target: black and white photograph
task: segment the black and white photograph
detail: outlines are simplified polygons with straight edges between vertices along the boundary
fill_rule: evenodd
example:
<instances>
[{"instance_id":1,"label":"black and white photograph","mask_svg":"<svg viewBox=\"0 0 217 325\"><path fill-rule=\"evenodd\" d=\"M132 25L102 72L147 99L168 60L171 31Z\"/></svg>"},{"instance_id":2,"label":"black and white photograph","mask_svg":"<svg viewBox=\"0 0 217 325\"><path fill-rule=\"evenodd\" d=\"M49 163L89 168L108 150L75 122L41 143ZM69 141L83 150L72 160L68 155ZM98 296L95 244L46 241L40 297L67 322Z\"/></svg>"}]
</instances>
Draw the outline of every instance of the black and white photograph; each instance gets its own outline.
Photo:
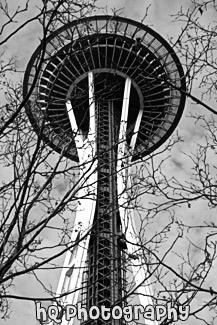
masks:
<instances>
[{"instance_id":1,"label":"black and white photograph","mask_svg":"<svg viewBox=\"0 0 217 325\"><path fill-rule=\"evenodd\" d=\"M217 87L217 4L214 0L0 0L0 324L13 325L217 325Z\"/></svg>"}]
</instances>

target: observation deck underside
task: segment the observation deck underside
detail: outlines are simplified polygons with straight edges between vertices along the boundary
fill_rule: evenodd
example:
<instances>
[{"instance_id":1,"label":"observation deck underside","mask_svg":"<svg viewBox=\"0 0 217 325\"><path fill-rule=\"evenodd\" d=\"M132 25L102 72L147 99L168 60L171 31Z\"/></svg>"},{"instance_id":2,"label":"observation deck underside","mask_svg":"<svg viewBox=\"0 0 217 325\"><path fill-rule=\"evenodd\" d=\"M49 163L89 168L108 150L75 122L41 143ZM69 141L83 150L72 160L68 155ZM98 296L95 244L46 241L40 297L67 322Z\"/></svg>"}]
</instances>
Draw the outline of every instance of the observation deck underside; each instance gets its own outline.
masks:
<instances>
[{"instance_id":1,"label":"observation deck underside","mask_svg":"<svg viewBox=\"0 0 217 325\"><path fill-rule=\"evenodd\" d=\"M115 105L117 110L122 106L124 81L128 76L132 81L130 100L130 105L127 124L127 140L129 147L133 133L135 144L131 152L133 161L141 156L149 154L163 143L173 131L181 116L184 105L185 97L179 89L185 90L184 74L177 56L169 45L156 33L146 26L127 19L116 17L101 16L82 19L64 26L48 38L43 62L33 94L30 99L31 103L26 110L35 129L39 133L43 118L47 119L43 131L43 139L58 152L68 144L67 156L74 160L78 160L74 139L66 109L66 100L71 100L78 127L84 134L88 132L89 122L89 104L87 74L93 70L95 83L95 95L97 99L109 97L116 101ZM38 57L43 53L40 46L33 55L27 68L24 83L24 95L28 93L37 72Z\"/></svg>"}]
</instances>

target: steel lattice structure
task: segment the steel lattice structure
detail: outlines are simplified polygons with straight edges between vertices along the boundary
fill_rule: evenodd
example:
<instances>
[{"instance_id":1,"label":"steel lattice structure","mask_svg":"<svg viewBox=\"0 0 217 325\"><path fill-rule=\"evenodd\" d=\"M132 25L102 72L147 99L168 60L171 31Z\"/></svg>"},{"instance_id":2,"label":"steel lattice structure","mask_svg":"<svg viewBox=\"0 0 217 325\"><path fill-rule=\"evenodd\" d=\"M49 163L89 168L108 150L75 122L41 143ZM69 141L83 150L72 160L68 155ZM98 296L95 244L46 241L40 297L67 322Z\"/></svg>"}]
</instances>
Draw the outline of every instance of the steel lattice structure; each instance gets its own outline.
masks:
<instances>
[{"instance_id":1,"label":"steel lattice structure","mask_svg":"<svg viewBox=\"0 0 217 325\"><path fill-rule=\"evenodd\" d=\"M67 252L57 291L58 295L65 292L70 292L77 288L82 288L82 301L89 308L93 305L111 307L117 304L122 307L126 304L126 253L134 254L135 226L132 211L127 209L128 199L125 189L130 169L131 162L149 154L160 146L171 135L179 121L185 104L185 83L183 70L175 53L165 40L150 28L134 21L116 16L97 16L82 19L69 23L50 35L45 42L34 53L28 65L24 80L24 97L33 89L26 111L35 130L49 146L58 152L63 152L67 157L84 165L82 170L83 176L78 197L87 195L86 189L89 184L89 196L82 204L76 215L74 229L71 240L75 242L86 232L91 229L83 244L78 246L72 251ZM146 270L139 267L143 261L131 260L136 286L146 278ZM138 288L141 304L146 305L152 303L150 288L147 284ZM125 324L124 319L105 321L100 318L94 321L88 321L84 324L103 324L118 325ZM60 302L74 304L78 303L78 290L67 295ZM124 242L125 236L129 242L126 249L120 246L120 241ZM72 320L63 324L74 324ZM146 324L157 324L147 320Z\"/></svg>"}]
</instances>

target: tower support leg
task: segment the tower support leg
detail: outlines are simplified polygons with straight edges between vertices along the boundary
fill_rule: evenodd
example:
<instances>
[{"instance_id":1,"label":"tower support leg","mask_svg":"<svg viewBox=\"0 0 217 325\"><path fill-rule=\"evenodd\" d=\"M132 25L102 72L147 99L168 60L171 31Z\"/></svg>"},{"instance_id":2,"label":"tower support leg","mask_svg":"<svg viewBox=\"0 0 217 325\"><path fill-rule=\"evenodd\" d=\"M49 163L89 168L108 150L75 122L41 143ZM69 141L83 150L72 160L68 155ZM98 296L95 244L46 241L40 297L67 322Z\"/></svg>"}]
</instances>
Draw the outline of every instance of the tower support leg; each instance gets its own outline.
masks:
<instances>
[{"instance_id":1,"label":"tower support leg","mask_svg":"<svg viewBox=\"0 0 217 325\"><path fill-rule=\"evenodd\" d=\"M57 291L57 297L60 297L59 301L60 305L70 304L75 305L77 304L81 286L83 274L87 257L87 253L89 244L91 229L93 222L96 207L97 187L97 161L96 157L95 120L95 103L94 96L93 75L90 71L88 78L89 82L89 100L90 126L87 138L84 138L78 127L70 100L67 101L66 106L71 126L73 132L79 159L80 171L80 179L77 185L78 191L76 195L78 197L80 204L76 212L73 231L71 237L70 244L74 243L74 247L67 251L65 259L59 281ZM72 318L69 322L63 316L61 325L71 325L74 323Z\"/></svg>"},{"instance_id":2,"label":"tower support leg","mask_svg":"<svg viewBox=\"0 0 217 325\"><path fill-rule=\"evenodd\" d=\"M138 247L138 243L136 237L136 227L132 211L129 207L129 201L127 190L131 186L129 177L131 166L131 157L128 149L134 150L141 120L143 108L140 109L134 128L134 133L131 140L130 148L127 148L126 132L127 128L127 122L129 107L129 103L131 80L126 78L123 102L119 135L118 150L117 163L118 197L118 201L120 216L121 218L122 230L125 235L128 242L127 245L128 254L132 256L136 256L136 252ZM131 259L131 265L135 284L134 288L138 293L140 304L144 307L148 305L153 305L153 296L149 279L149 276L144 259L140 256L135 260ZM145 321L145 325L158 325L158 322L147 319Z\"/></svg>"}]
</instances>

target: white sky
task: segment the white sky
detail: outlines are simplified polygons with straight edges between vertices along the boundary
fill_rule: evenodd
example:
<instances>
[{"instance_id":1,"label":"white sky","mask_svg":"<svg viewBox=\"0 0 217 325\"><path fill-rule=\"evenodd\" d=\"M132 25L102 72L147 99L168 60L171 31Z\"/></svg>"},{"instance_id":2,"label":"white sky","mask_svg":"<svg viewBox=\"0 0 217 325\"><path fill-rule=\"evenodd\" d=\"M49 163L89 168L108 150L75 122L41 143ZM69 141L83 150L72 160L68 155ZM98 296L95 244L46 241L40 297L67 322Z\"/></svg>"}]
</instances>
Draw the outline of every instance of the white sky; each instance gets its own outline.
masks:
<instances>
[{"instance_id":1,"label":"white sky","mask_svg":"<svg viewBox=\"0 0 217 325\"><path fill-rule=\"evenodd\" d=\"M167 39L172 36L174 39L178 36L182 26L177 22L175 23L170 15L175 14L181 5L185 8L191 8L192 4L190 0L155 0L151 1L137 0L119 0L113 1L98 0L99 7L103 7L107 6L107 9L100 10L97 12L104 14L106 13L111 14L110 8L122 9L122 16L139 21L144 17L147 5L151 4L147 18L144 23L151 27L163 37ZM211 115L206 110L196 105L192 105L190 100L187 100L185 111L178 127L179 132L184 138L184 143L175 147L172 152L172 157L166 167L166 172L170 175L174 175L177 177L188 179L191 167L190 162L182 152L189 154L196 149L196 142L203 141L204 134L203 129L194 125L191 119L187 118L190 112L195 112L202 113L207 116ZM31 24L19 34L12 39L5 47L6 54L15 54L17 59L18 65L20 70L24 70L32 54L38 43L38 38L40 35L35 28L35 24ZM12 303L12 313L10 319L5 322L9 325L25 325L29 324L34 325L38 324L35 318L35 312L33 302L16 301ZM178 212L180 217L188 215L188 221L201 222L207 217L207 209L202 202L192 204L191 212L185 206ZM15 287L15 292L20 295L25 295L31 287L31 278L27 282L26 278L19 280L19 286ZM203 19L209 21L216 19L211 12L207 13L205 11ZM34 0L30 1L30 6L32 15L37 11L33 7L39 2ZM16 1L8 0L11 7L15 6L19 3L24 3L24 0ZM197 89L193 89L193 94L199 96L201 92ZM215 108L215 103L210 100L209 105ZM197 324L195 322L187 322L184 324L191 325ZM32 294L37 294L37 290L35 287ZM23 19L30 16L28 15L23 15ZM198 236L198 242L200 245L200 236ZM209 211L209 218L213 217ZM217 291L217 286L212 285ZM159 220L159 223L163 223L163 220ZM17 80L23 75L21 73ZM180 243L180 250L183 249Z\"/></svg>"}]
</instances>

